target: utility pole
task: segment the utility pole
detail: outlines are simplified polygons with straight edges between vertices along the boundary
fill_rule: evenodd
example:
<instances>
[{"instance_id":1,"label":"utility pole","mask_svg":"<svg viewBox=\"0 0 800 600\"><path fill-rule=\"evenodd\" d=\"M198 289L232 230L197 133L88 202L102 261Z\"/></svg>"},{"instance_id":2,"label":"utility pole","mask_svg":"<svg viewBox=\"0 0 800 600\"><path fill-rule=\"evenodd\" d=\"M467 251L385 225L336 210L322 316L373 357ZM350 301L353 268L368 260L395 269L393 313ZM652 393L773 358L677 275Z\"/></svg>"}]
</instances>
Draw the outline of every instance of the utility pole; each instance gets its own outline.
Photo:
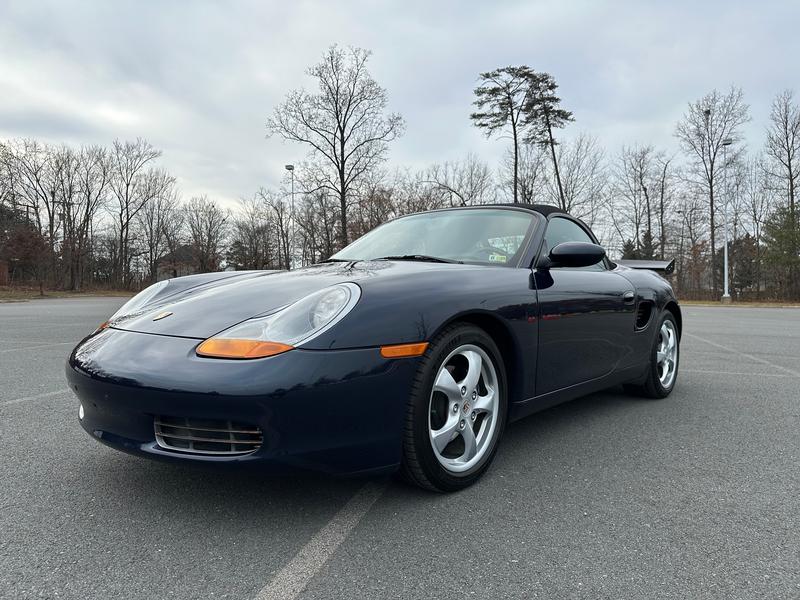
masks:
<instances>
[{"instance_id":1,"label":"utility pole","mask_svg":"<svg viewBox=\"0 0 800 600\"><path fill-rule=\"evenodd\" d=\"M285 169L291 173L291 186L290 217L290 232L291 239L288 246L291 247L294 241L295 235L295 219L294 190L294 165L292 164L285 165ZM293 256L287 256L288 265L290 269L293 267ZM289 249L287 246L287 254Z\"/></svg>"},{"instance_id":2,"label":"utility pole","mask_svg":"<svg viewBox=\"0 0 800 600\"><path fill-rule=\"evenodd\" d=\"M729 202L728 169L727 147L733 144L733 139L729 137L722 141L723 150L724 172L724 183L723 187L724 197L724 253L723 294L721 300L722 304L727 304L731 303L731 297L729 293L729 281L728 248L729 244L728 237L728 206Z\"/></svg>"}]
</instances>

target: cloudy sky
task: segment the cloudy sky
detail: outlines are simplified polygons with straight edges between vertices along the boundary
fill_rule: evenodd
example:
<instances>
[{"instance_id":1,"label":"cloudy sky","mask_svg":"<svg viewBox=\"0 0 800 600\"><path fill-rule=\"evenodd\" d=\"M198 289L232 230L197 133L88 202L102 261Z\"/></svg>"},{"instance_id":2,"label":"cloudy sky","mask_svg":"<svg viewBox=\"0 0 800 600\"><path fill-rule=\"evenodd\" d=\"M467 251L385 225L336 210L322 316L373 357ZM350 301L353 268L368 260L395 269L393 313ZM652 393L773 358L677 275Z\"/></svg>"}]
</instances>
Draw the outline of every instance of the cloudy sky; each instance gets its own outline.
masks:
<instances>
[{"instance_id":1,"label":"cloudy sky","mask_svg":"<svg viewBox=\"0 0 800 600\"><path fill-rule=\"evenodd\" d=\"M586 131L598 137L611 155L623 144L652 143L671 151L677 148L671 133L686 104L714 88L743 87L753 118L746 131L750 148L759 148L772 96L784 88L800 89L797 60L800 55L800 2L752 0L702 1L450 1L357 2L303 1L212 2L169 0L47 2L4 0L0 5L0 139L22 136L76 144L142 136L164 151L161 163L178 177L184 195L204 193L231 202L280 181L285 163L303 160L305 149L265 137L265 120L289 89L311 85L304 72L333 43L372 49L371 72L389 92L390 108L406 117L406 134L391 147L391 165L416 167L461 157L470 151L495 164L504 149L504 141L486 140L468 121L477 73L510 64L524 64L555 75L565 104L577 117L563 135Z\"/></svg>"}]
</instances>

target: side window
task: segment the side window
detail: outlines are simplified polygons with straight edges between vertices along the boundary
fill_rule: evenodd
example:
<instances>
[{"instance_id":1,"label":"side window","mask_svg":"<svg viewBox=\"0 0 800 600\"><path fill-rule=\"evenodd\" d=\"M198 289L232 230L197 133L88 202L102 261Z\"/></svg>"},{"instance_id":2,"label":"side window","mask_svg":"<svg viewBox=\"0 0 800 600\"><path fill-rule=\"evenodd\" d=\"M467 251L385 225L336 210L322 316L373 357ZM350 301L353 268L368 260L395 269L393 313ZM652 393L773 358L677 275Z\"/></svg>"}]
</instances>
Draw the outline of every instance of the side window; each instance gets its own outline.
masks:
<instances>
[{"instance_id":1,"label":"side window","mask_svg":"<svg viewBox=\"0 0 800 600\"><path fill-rule=\"evenodd\" d=\"M594 240L587 234L585 230L574 222L565 218L553 217L548 223L545 236L544 246L542 252L547 253L551 249L561 243L566 242L583 242L594 243ZM584 270L602 271L606 269L605 260L599 263L588 267L580 267Z\"/></svg>"}]
</instances>

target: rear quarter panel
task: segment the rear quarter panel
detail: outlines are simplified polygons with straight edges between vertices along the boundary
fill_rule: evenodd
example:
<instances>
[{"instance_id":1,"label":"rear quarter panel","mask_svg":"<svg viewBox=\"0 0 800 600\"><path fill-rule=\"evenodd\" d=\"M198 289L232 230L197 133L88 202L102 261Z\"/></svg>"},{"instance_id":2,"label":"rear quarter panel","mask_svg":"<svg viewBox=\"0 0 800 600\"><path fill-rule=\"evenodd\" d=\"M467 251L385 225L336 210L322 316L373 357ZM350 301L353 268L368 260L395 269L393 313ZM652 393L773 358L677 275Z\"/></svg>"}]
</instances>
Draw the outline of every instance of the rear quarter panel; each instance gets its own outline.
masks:
<instances>
[{"instance_id":1,"label":"rear quarter panel","mask_svg":"<svg viewBox=\"0 0 800 600\"><path fill-rule=\"evenodd\" d=\"M622 266L617 266L615 271L630 281L635 286L637 308L643 302L653 302L654 309L646 327L640 331L634 332L634 358L646 363L649 359L653 342L657 333L656 321L668 306L675 312L678 321L679 331L682 327L682 317L678 303L669 281L652 271L640 269L633 269Z\"/></svg>"}]
</instances>

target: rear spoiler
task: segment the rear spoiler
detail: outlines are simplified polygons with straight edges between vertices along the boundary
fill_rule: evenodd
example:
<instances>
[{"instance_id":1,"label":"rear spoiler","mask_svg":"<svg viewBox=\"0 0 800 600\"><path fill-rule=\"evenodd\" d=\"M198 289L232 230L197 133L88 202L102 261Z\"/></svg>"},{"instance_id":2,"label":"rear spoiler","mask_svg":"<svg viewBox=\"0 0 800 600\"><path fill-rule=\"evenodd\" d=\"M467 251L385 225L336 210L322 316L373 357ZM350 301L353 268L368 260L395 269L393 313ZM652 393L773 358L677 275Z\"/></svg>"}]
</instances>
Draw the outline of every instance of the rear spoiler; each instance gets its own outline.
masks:
<instances>
[{"instance_id":1,"label":"rear spoiler","mask_svg":"<svg viewBox=\"0 0 800 600\"><path fill-rule=\"evenodd\" d=\"M616 264L635 269L646 269L665 274L670 274L674 272L675 264L675 259L667 261L653 260L627 260L629 259L615 261Z\"/></svg>"}]
</instances>

